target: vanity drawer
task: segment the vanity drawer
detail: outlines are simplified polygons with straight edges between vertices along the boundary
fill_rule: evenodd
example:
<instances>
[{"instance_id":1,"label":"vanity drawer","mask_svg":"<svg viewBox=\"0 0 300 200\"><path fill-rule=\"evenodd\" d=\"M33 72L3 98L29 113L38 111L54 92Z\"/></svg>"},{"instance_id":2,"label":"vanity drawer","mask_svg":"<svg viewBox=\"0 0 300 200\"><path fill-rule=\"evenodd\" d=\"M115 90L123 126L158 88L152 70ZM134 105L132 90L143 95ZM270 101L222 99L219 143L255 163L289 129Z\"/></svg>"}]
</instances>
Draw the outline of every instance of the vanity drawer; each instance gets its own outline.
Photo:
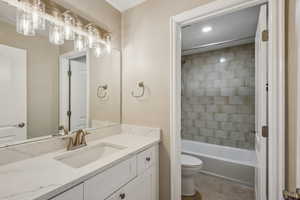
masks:
<instances>
[{"instance_id":1,"label":"vanity drawer","mask_svg":"<svg viewBox=\"0 0 300 200\"><path fill-rule=\"evenodd\" d=\"M143 173L143 172L149 168L154 165L155 161L155 147L152 147L142 152L137 155L137 165L138 173L139 175Z\"/></svg>"},{"instance_id":2,"label":"vanity drawer","mask_svg":"<svg viewBox=\"0 0 300 200\"><path fill-rule=\"evenodd\" d=\"M136 177L136 157L133 157L116 165L111 168L108 169L88 180L84 183L84 200L103 200L119 189L124 185L134 178Z\"/></svg>"},{"instance_id":3,"label":"vanity drawer","mask_svg":"<svg viewBox=\"0 0 300 200\"><path fill-rule=\"evenodd\" d=\"M84 188L83 184L81 184L79 185L74 187L59 195L51 199L52 200L82 200L84 199L83 186Z\"/></svg>"}]
</instances>

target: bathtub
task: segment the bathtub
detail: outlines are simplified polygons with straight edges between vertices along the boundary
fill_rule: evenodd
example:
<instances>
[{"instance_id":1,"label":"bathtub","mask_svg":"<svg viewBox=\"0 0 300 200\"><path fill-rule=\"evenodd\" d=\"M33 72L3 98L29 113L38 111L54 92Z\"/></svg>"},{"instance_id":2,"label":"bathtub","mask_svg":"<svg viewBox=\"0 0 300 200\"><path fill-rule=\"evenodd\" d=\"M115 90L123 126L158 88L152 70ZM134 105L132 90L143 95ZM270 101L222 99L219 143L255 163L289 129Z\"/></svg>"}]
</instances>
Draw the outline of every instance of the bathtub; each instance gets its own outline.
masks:
<instances>
[{"instance_id":1,"label":"bathtub","mask_svg":"<svg viewBox=\"0 0 300 200\"><path fill-rule=\"evenodd\" d=\"M199 158L204 162L203 167L201 173L208 175L216 176L222 178L242 184L250 187L254 187L255 172L256 164L256 156L255 151L241 149L217 145L198 142L187 140L182 140L182 153L194 156Z\"/></svg>"}]
</instances>

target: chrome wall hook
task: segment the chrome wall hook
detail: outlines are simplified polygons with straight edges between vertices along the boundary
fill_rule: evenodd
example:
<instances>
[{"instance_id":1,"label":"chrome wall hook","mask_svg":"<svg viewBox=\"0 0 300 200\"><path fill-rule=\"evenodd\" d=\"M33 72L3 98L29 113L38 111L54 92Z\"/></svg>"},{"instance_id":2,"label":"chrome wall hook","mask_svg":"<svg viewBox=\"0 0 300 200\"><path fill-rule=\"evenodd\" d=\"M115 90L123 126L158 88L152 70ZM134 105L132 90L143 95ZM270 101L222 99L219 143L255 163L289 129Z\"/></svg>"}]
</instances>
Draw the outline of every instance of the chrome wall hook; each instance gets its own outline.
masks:
<instances>
[{"instance_id":1,"label":"chrome wall hook","mask_svg":"<svg viewBox=\"0 0 300 200\"><path fill-rule=\"evenodd\" d=\"M135 94L135 91L132 91L131 93L132 97L139 98L143 97L145 93L145 87L144 82L138 82L137 85L138 86L137 90L140 90L141 88L141 90L140 94Z\"/></svg>"},{"instance_id":2,"label":"chrome wall hook","mask_svg":"<svg viewBox=\"0 0 300 200\"><path fill-rule=\"evenodd\" d=\"M106 84L104 85L102 85L98 86L97 91L97 97L101 99L103 99L107 97L108 91L107 92L108 88L108 85Z\"/></svg>"}]
</instances>

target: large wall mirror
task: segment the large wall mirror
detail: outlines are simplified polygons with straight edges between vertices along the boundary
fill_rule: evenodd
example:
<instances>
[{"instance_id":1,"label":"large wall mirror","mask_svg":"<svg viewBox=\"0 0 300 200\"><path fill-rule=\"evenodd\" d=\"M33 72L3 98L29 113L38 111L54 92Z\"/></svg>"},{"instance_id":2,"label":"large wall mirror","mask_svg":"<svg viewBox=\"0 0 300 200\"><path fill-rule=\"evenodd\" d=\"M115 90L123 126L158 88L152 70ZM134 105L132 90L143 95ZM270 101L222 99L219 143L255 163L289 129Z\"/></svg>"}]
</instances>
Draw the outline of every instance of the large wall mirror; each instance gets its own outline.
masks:
<instances>
[{"instance_id":1,"label":"large wall mirror","mask_svg":"<svg viewBox=\"0 0 300 200\"><path fill-rule=\"evenodd\" d=\"M0 0L0 111L0 145L4 145L16 142L39 137L47 137L58 134L64 128L69 130L86 129L96 129L120 123L121 117L121 90L121 58L120 51L116 49L112 49L110 53L104 53L100 56L96 56L94 51L88 48L81 51L74 51L74 41L69 41L65 40L63 45L55 45L49 42L49 24L46 22L46 30L36 32L35 36L27 36L20 34L16 31L16 25L17 9L5 3Z\"/></svg>"}]
</instances>

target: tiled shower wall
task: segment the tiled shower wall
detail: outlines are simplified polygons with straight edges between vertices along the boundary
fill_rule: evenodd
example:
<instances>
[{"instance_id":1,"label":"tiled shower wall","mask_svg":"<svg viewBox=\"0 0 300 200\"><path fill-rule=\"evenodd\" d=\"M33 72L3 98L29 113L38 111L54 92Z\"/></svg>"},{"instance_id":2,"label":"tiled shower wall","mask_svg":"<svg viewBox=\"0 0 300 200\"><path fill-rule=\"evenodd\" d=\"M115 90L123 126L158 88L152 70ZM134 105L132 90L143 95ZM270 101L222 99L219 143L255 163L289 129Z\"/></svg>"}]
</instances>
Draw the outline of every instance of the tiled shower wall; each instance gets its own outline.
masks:
<instances>
[{"instance_id":1,"label":"tiled shower wall","mask_svg":"<svg viewBox=\"0 0 300 200\"><path fill-rule=\"evenodd\" d=\"M185 139L215 144L246 149L254 149L254 135L255 125L254 121L255 101L255 48L254 43L202 53L182 57L184 62L182 69L182 137ZM220 62L220 58L225 58L226 62Z\"/></svg>"}]
</instances>

